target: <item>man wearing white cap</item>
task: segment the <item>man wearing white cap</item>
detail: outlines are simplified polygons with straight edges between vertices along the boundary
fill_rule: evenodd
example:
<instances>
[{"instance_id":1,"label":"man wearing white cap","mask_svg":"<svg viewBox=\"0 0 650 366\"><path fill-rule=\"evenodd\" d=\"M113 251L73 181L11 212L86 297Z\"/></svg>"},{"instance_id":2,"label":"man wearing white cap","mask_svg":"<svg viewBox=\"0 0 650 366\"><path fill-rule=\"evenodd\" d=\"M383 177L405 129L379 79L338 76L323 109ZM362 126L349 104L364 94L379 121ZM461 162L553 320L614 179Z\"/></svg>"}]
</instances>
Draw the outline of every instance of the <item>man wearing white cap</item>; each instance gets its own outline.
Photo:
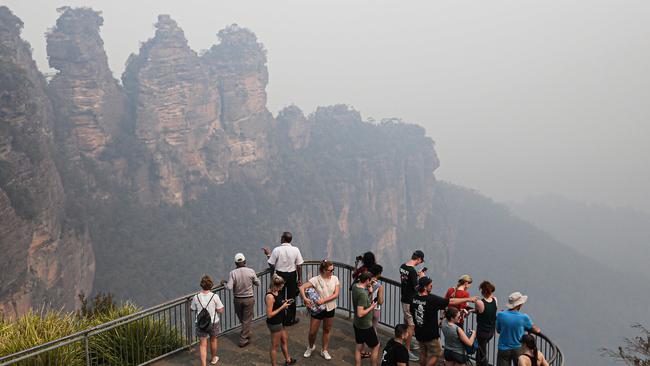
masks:
<instances>
[{"instance_id":1,"label":"man wearing white cap","mask_svg":"<svg viewBox=\"0 0 650 366\"><path fill-rule=\"evenodd\" d=\"M235 312L242 325L242 329L240 335L239 346L244 347L250 343L251 325L254 313L254 297L253 286L259 286L260 282L253 269L246 267L246 257L241 253L237 253L234 259L237 268L230 272L228 281L225 283L226 288L233 291Z\"/></svg>"},{"instance_id":2,"label":"man wearing white cap","mask_svg":"<svg viewBox=\"0 0 650 366\"><path fill-rule=\"evenodd\" d=\"M502 311L497 314L496 325L496 330L499 334L497 361L497 366L504 366L517 365L521 347L521 339L526 331L536 333L540 333L540 328L534 325L530 317L526 314L520 312L521 308L526 301L528 297L519 292L515 292L509 295L506 306L508 310Z\"/></svg>"}]
</instances>

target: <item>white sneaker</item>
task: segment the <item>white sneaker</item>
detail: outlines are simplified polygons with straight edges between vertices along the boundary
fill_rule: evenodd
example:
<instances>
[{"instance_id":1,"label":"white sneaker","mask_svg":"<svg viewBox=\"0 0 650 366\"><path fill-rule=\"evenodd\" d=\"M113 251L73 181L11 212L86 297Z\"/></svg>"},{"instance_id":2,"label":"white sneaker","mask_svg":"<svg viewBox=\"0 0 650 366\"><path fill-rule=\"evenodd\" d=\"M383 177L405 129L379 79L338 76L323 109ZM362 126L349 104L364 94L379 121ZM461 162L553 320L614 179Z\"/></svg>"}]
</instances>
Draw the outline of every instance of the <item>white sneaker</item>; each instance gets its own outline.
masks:
<instances>
[{"instance_id":1,"label":"white sneaker","mask_svg":"<svg viewBox=\"0 0 650 366\"><path fill-rule=\"evenodd\" d=\"M409 351L409 361L415 362L419 361L419 356L418 356L413 353Z\"/></svg>"},{"instance_id":2,"label":"white sneaker","mask_svg":"<svg viewBox=\"0 0 650 366\"><path fill-rule=\"evenodd\" d=\"M315 350L315 343L312 347L308 347L304 353L303 355L305 358L309 358L314 350Z\"/></svg>"},{"instance_id":3,"label":"white sneaker","mask_svg":"<svg viewBox=\"0 0 650 366\"><path fill-rule=\"evenodd\" d=\"M324 350L320 352L320 355L326 360L331 360L332 358L331 356L327 350Z\"/></svg>"},{"instance_id":4,"label":"white sneaker","mask_svg":"<svg viewBox=\"0 0 650 366\"><path fill-rule=\"evenodd\" d=\"M215 365L218 363L219 359L218 355L217 357L216 355L215 358L214 356L210 362L210 364Z\"/></svg>"}]
</instances>

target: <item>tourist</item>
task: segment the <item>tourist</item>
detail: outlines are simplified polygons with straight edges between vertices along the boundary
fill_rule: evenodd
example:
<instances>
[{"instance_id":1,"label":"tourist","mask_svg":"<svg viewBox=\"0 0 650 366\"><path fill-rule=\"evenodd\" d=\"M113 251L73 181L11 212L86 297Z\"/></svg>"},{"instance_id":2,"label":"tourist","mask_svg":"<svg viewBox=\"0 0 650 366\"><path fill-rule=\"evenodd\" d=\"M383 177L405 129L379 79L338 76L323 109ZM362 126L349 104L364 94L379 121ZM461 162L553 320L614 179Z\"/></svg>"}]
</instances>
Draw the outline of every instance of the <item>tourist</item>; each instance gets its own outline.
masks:
<instances>
[{"instance_id":1,"label":"tourist","mask_svg":"<svg viewBox=\"0 0 650 366\"><path fill-rule=\"evenodd\" d=\"M396 324L394 331L394 338L388 341L382 353L381 366L408 366L409 362L409 357L407 348L404 345L408 332L408 326L405 324Z\"/></svg>"},{"instance_id":2,"label":"tourist","mask_svg":"<svg viewBox=\"0 0 650 366\"><path fill-rule=\"evenodd\" d=\"M340 292L340 283L338 277L333 275L334 269L334 264L329 261L322 261L319 267L320 274L310 279L300 287L300 293L307 308L311 308L313 304L311 299L306 296L305 291L310 288L315 289L319 297L315 305L324 305L326 308L315 314L310 312L311 316L308 340L308 347L304 354L306 358L310 357L315 348L315 342L321 321L323 325L322 348L320 355L327 360L333 359L329 353L329 340L337 304L336 300Z\"/></svg>"},{"instance_id":3,"label":"tourist","mask_svg":"<svg viewBox=\"0 0 650 366\"><path fill-rule=\"evenodd\" d=\"M414 344L414 348L411 348L412 338L414 331L414 322L411 313L411 302L417 291L418 278L424 277L425 271L416 271L415 267L423 263L424 263L424 253L420 250L416 250L412 255L410 260L403 264L401 266L399 270L400 274L401 288L401 303L405 322L408 325L409 331L405 345L409 350L409 359L414 362L419 360L418 356L411 352L411 349L419 349Z\"/></svg>"},{"instance_id":4,"label":"tourist","mask_svg":"<svg viewBox=\"0 0 650 366\"><path fill-rule=\"evenodd\" d=\"M497 366L504 366L517 365L519 356L521 351L521 340L526 331L530 331L538 334L541 330L534 324L528 315L520 312L523 305L527 300L528 297L519 292L515 292L509 295L507 305L508 310L502 311L497 314L496 325L496 330L499 334L497 360Z\"/></svg>"},{"instance_id":5,"label":"tourist","mask_svg":"<svg viewBox=\"0 0 650 366\"><path fill-rule=\"evenodd\" d=\"M299 249L291 244L293 235L289 232L284 232L281 237L281 245L276 247L271 251L267 248L263 248L268 260L268 264L274 269L276 273L285 280L285 286L283 292L283 298L293 300L287 311L284 321L284 326L290 326L298 323L299 319L296 318L296 306L295 299L298 292L298 288L301 284L302 273L301 266L303 263L303 258Z\"/></svg>"},{"instance_id":6,"label":"tourist","mask_svg":"<svg viewBox=\"0 0 650 366\"><path fill-rule=\"evenodd\" d=\"M380 280L381 275L383 271L383 267L377 264L373 264L368 268L367 272L372 276L371 281L372 293L377 300L377 304L373 313L373 327L377 332L377 326L379 322L380 318L381 310L381 306L384 301L384 287ZM362 351L362 358L369 358L372 354L364 348Z\"/></svg>"},{"instance_id":7,"label":"tourist","mask_svg":"<svg viewBox=\"0 0 650 366\"><path fill-rule=\"evenodd\" d=\"M496 299L493 295L495 291L495 286L488 281L484 281L480 284L479 288L483 296L481 300L476 303L477 338L478 348L476 354L476 366L488 366L487 353L487 346L489 342L494 336L498 304Z\"/></svg>"},{"instance_id":8,"label":"tourist","mask_svg":"<svg viewBox=\"0 0 650 366\"><path fill-rule=\"evenodd\" d=\"M414 320L415 337L419 344L419 349L420 353L419 360L421 366L431 366L435 365L438 359L442 354L442 348L440 342L440 338L438 318L439 311L451 306L468 301L476 302L479 298L460 298L446 299L431 293L433 287L431 278L426 277L421 277L418 281L418 293L413 297L410 312Z\"/></svg>"},{"instance_id":9,"label":"tourist","mask_svg":"<svg viewBox=\"0 0 650 366\"><path fill-rule=\"evenodd\" d=\"M361 353L365 344L371 351L371 366L378 366L379 350L379 341L375 330L372 325L372 314L377 304L374 298L371 302L372 296L371 275L367 272L360 274L358 281L352 288L352 299L354 311L354 317L353 324L356 344L355 353L355 366L361 366L362 357Z\"/></svg>"},{"instance_id":10,"label":"tourist","mask_svg":"<svg viewBox=\"0 0 650 366\"><path fill-rule=\"evenodd\" d=\"M377 300L377 304L373 313L373 326L376 330L380 319L381 311L381 307L384 302L384 287L381 281L381 276L383 272L383 267L378 264L374 264L368 268L368 271L372 276L371 280L372 292Z\"/></svg>"},{"instance_id":11,"label":"tourist","mask_svg":"<svg viewBox=\"0 0 650 366\"><path fill-rule=\"evenodd\" d=\"M549 366L549 364L542 353L537 348L536 340L534 335L529 334L525 334L521 340L522 345L521 354L518 359L518 366Z\"/></svg>"},{"instance_id":12,"label":"tourist","mask_svg":"<svg viewBox=\"0 0 650 366\"><path fill-rule=\"evenodd\" d=\"M469 338L464 330L458 324L462 318L461 312L457 307L449 306L445 312L445 318L442 322L442 330L445 337L445 344L444 357L446 366L462 366L466 365L468 358L465 346L473 346L476 336L476 332L473 332Z\"/></svg>"},{"instance_id":13,"label":"tourist","mask_svg":"<svg viewBox=\"0 0 650 366\"><path fill-rule=\"evenodd\" d=\"M210 276L206 275L201 278L200 285L202 291L193 296L190 308L196 312L196 316L195 329L197 338L199 338L199 353L202 366L206 366L207 362L207 356L208 336L210 341L210 349L211 359L210 364L215 365L219 359L217 355L217 336L220 331L220 321L218 313L224 313L224 306L218 295L211 291L214 285L213 281ZM209 316L210 322L207 328L201 329L202 316L204 308Z\"/></svg>"},{"instance_id":14,"label":"tourist","mask_svg":"<svg viewBox=\"0 0 650 366\"><path fill-rule=\"evenodd\" d=\"M254 270L246 266L246 257L241 253L237 253L234 259L236 268L230 272L228 280L225 284L226 288L233 291L234 303L234 309L237 317L242 324L242 328L238 345L243 348L250 343L251 329L251 323L253 319L255 302L254 297L254 290L253 286L259 286L260 282Z\"/></svg>"},{"instance_id":15,"label":"tourist","mask_svg":"<svg viewBox=\"0 0 650 366\"><path fill-rule=\"evenodd\" d=\"M469 275L462 275L459 279L456 286L448 289L446 295L445 293L445 298L469 298L470 294L468 290L472 283L472 277ZM461 314L461 321L457 326L463 327L464 323L464 319L468 314L467 308L467 304L468 303L464 302L453 306L460 310Z\"/></svg>"},{"instance_id":16,"label":"tourist","mask_svg":"<svg viewBox=\"0 0 650 366\"><path fill-rule=\"evenodd\" d=\"M288 350L288 335L284 327L283 322L285 317L285 313L293 301L292 299L284 300L280 292L284 288L285 280L277 275L273 275L270 287L265 297L267 319L266 323L271 333L271 340L270 357L272 366L277 366L277 347L281 344L281 349L285 359L285 365L291 365L298 362L290 356Z\"/></svg>"},{"instance_id":17,"label":"tourist","mask_svg":"<svg viewBox=\"0 0 650 366\"><path fill-rule=\"evenodd\" d=\"M366 272L370 266L376 264L376 259L374 253L370 251L363 253L363 256L358 256L355 260L355 270L352 275L353 280L356 281L361 273Z\"/></svg>"}]
</instances>

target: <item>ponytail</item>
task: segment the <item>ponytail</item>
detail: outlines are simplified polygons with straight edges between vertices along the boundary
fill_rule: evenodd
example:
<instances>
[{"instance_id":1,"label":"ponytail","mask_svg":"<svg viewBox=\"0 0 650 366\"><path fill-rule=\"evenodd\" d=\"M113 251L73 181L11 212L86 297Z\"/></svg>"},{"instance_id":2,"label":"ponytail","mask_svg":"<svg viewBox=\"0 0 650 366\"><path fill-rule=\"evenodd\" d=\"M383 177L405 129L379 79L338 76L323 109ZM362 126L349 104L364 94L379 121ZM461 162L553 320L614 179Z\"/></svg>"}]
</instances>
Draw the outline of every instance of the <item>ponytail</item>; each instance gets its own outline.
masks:
<instances>
[{"instance_id":1,"label":"ponytail","mask_svg":"<svg viewBox=\"0 0 650 366\"><path fill-rule=\"evenodd\" d=\"M534 336L530 334L526 334L521 338L521 343L529 349L531 350L533 355L531 359L531 365L534 366L538 366L539 362L538 361L538 350L535 336Z\"/></svg>"}]
</instances>

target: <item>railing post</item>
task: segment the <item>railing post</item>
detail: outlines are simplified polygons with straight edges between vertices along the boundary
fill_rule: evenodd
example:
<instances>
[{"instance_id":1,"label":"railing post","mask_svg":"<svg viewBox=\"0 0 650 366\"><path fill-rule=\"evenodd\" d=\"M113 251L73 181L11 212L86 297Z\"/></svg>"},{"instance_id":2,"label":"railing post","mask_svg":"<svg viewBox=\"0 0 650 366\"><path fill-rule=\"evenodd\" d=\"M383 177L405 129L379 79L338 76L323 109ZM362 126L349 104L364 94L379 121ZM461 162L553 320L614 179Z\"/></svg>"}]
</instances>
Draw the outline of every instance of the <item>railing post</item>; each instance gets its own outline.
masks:
<instances>
[{"instance_id":1,"label":"railing post","mask_svg":"<svg viewBox=\"0 0 650 366\"><path fill-rule=\"evenodd\" d=\"M188 350L191 349L192 341L191 343L192 327L193 323L191 317L191 298L190 298L186 301L185 312L185 321L186 334L187 344Z\"/></svg>"},{"instance_id":2,"label":"railing post","mask_svg":"<svg viewBox=\"0 0 650 366\"><path fill-rule=\"evenodd\" d=\"M90 366L90 362L89 345L89 338L87 333L86 332L84 339L85 356L86 362L86 366Z\"/></svg>"},{"instance_id":3,"label":"railing post","mask_svg":"<svg viewBox=\"0 0 650 366\"><path fill-rule=\"evenodd\" d=\"M353 274L352 270L351 269L347 268L349 281L348 292L348 307L347 305L348 311L348 319L352 319L352 309L354 306L353 307L352 296Z\"/></svg>"}]
</instances>

